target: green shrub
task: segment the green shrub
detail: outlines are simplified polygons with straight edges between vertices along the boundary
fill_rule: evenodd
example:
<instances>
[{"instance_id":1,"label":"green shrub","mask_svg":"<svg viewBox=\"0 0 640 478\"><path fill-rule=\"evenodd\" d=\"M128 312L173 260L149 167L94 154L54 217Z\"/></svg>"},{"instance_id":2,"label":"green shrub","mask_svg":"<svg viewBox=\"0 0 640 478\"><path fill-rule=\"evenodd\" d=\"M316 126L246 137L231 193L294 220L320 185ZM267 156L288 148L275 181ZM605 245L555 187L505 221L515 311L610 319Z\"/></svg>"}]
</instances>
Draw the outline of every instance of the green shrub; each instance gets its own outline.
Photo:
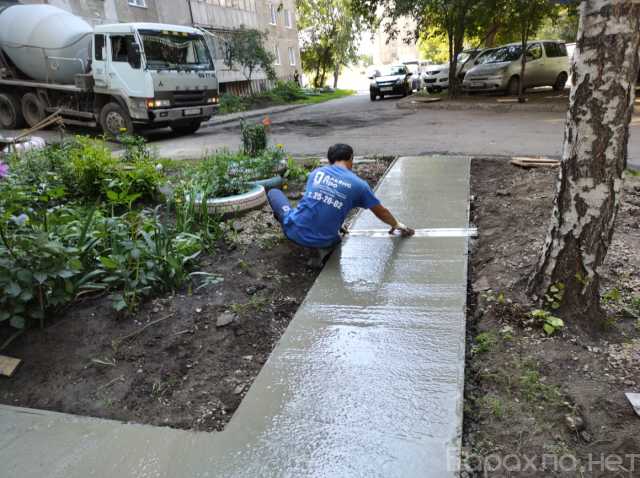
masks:
<instances>
[{"instance_id":1,"label":"green shrub","mask_svg":"<svg viewBox=\"0 0 640 478\"><path fill-rule=\"evenodd\" d=\"M218 112L221 114L228 114L232 113L245 111L247 108L247 103L245 98L228 93L223 93L220 98L219 108Z\"/></svg>"},{"instance_id":2,"label":"green shrub","mask_svg":"<svg viewBox=\"0 0 640 478\"><path fill-rule=\"evenodd\" d=\"M296 82L292 81L278 81L275 86L270 93L277 98L285 102L292 102L306 98L308 96L305 92Z\"/></svg>"},{"instance_id":3,"label":"green shrub","mask_svg":"<svg viewBox=\"0 0 640 478\"><path fill-rule=\"evenodd\" d=\"M156 199L158 195L158 189L165 179L163 173L156 169L155 157L146 149L144 139L129 137L122 160L114 156L104 141L79 136L60 145L54 145L38 151L31 151L18 157L10 158L13 182L38 197L44 195L55 196L59 201L73 199L92 202L97 200L112 199L114 195L110 191L123 196L135 195L137 199L148 201Z\"/></svg>"},{"instance_id":4,"label":"green shrub","mask_svg":"<svg viewBox=\"0 0 640 478\"><path fill-rule=\"evenodd\" d=\"M267 147L267 135L266 128L263 124L257 123L258 124L249 125L242 120L240 125L241 129L241 138L243 150L246 155L253 157L260 155Z\"/></svg>"}]
</instances>

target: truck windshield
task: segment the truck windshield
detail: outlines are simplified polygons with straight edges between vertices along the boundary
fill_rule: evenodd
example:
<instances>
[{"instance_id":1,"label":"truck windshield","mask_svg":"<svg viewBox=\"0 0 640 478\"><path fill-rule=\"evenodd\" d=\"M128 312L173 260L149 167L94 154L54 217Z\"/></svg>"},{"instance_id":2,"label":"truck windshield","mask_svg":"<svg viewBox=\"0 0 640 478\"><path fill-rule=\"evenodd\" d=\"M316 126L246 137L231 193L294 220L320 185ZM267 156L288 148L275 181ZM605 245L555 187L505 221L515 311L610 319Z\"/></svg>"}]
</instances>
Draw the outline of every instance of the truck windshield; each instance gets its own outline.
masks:
<instances>
[{"instance_id":1,"label":"truck windshield","mask_svg":"<svg viewBox=\"0 0 640 478\"><path fill-rule=\"evenodd\" d=\"M148 69L204 70L212 68L206 44L202 36L176 32L144 31L140 31Z\"/></svg>"}]
</instances>

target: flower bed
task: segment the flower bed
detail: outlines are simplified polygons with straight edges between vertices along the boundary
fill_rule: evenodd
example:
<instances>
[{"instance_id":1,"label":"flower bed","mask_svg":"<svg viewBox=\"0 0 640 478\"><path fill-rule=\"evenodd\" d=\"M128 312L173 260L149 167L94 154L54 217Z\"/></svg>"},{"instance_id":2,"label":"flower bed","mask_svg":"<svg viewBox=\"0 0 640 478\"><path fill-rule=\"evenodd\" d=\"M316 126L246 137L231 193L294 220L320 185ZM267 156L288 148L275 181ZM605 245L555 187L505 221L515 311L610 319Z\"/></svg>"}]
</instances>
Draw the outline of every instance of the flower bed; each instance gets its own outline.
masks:
<instances>
[{"instance_id":1,"label":"flower bed","mask_svg":"<svg viewBox=\"0 0 640 478\"><path fill-rule=\"evenodd\" d=\"M199 282L210 280L208 276L194 272L200 254L215 243L221 234L220 215L234 209L214 208L223 197L241 195L234 199L235 203L256 186L251 181L276 174L286 156L282 148L265 149L256 157L222 151L209 156L194 166L185 167L179 177L167 177L160 162L146 148L143 141L132 137L123 142L126 151L121 158L116 158L102 141L78 137L64 144L8 157L0 166L0 323L8 324L19 333L34 325L44 326L46 321L80 298L108 295L115 310L122 314L135 312L145 297L177 289L195 279ZM253 199L254 206L264 203L264 190ZM173 192L167 199L159 192L163 185ZM6 342L13 340L18 334L12 334Z\"/></svg>"}]
</instances>

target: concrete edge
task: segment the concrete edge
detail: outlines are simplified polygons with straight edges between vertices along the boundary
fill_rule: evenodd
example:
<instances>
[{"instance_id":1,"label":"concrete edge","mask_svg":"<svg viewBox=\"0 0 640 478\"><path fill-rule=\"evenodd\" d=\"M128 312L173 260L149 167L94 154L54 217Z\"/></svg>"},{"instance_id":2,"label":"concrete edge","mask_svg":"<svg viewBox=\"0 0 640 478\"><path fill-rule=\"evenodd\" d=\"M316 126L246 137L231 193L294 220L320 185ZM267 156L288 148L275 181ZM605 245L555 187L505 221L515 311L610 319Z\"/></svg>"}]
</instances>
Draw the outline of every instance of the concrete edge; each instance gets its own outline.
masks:
<instances>
[{"instance_id":1,"label":"concrete edge","mask_svg":"<svg viewBox=\"0 0 640 478\"><path fill-rule=\"evenodd\" d=\"M514 111L549 112L567 113L569 105L527 103L523 104L516 103L500 104L502 103L474 102L465 103L463 102L452 102L445 100L438 102L423 102L414 99L410 96L402 99L395 104L398 109L421 110L428 109L439 110L462 111L474 110L481 111L509 112Z\"/></svg>"},{"instance_id":2,"label":"concrete edge","mask_svg":"<svg viewBox=\"0 0 640 478\"><path fill-rule=\"evenodd\" d=\"M204 123L203 128L209 128L242 120L266 115L285 112L310 106L314 104L295 104L293 105L286 105L282 106L249 111L238 113L233 113L226 115L215 116L205 124ZM227 118L224 116L230 116Z\"/></svg>"}]
</instances>

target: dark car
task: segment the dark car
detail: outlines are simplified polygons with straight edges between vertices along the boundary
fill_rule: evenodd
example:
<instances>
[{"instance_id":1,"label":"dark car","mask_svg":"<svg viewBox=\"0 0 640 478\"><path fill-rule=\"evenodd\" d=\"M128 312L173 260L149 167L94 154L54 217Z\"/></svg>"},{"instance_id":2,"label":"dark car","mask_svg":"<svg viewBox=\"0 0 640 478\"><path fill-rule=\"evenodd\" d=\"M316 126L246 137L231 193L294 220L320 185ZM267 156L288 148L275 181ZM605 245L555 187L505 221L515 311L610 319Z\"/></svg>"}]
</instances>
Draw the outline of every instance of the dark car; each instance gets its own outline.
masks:
<instances>
[{"instance_id":1,"label":"dark car","mask_svg":"<svg viewBox=\"0 0 640 478\"><path fill-rule=\"evenodd\" d=\"M412 87L411 78L412 74L405 65L394 65L384 67L380 70L376 70L375 74L370 77L371 81L370 86L370 95L371 101L375 101L377 97L384 98L385 95L397 95L406 96L412 93Z\"/></svg>"}]
</instances>

